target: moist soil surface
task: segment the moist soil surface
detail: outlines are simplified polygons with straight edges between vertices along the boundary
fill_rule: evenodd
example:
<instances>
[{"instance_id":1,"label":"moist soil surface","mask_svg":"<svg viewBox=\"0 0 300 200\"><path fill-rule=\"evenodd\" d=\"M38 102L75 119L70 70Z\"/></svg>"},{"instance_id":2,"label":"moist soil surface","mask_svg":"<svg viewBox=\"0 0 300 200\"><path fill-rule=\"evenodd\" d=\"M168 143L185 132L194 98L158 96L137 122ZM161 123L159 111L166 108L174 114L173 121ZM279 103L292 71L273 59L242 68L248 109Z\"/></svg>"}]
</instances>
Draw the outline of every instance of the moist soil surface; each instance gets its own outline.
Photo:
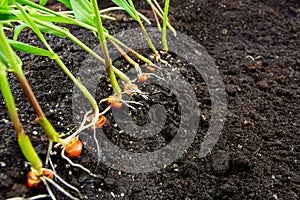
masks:
<instances>
[{"instance_id":1,"label":"moist soil surface","mask_svg":"<svg viewBox=\"0 0 300 200\"><path fill-rule=\"evenodd\" d=\"M90 199L268 199L300 199L300 98L300 35L300 2L296 0L270 0L212 1L172 0L170 7L170 20L178 32L186 34L203 46L214 60L223 79L227 94L228 109L225 123L217 143L208 155L202 159L197 156L205 133L209 126L211 103L207 87L200 74L184 60L177 62L178 58L175 54L165 57L193 86L198 102L200 113L198 132L193 142L181 157L159 170L148 173L128 173L111 168L102 163L98 163L95 155L85 149L79 158L73 159L74 162L82 164L94 173L99 174L101 178L93 178L81 170L71 166L59 156L60 149L56 149L57 155L51 156L57 172L61 177L79 189L85 198ZM53 61L36 56L20 53L22 60L25 74L44 112L59 133L64 133L74 127L72 101L73 84ZM157 86L149 85L141 89L149 94L149 100L145 99L139 95L133 96L133 100L142 102L145 106L131 112L133 120L141 126L149 123L149 107L155 104L161 104L167 112L165 125L158 134L146 139L137 139L119 130L110 111L107 115L108 121L103 129L109 140L124 149L134 152L142 152L153 151L167 145L174 139L178 127L180 112L176 98L171 92ZM0 94L0 200L12 197L27 197L47 193L45 186L39 190L29 190L25 184L26 174L30 169L19 149L16 136L2 97ZM35 115L14 76L10 73L10 81L22 123L40 157L44 160L48 143L46 137L40 127L34 123ZM67 40L47 35L47 40L75 75L88 55L85 52ZM112 26L105 22L111 34L139 26L121 12L111 14L119 19ZM67 26L72 33L92 48L98 45L97 40L91 33L75 26ZM19 40L42 47L36 36L27 29L20 36ZM98 100L112 93L109 89L104 75L100 86L104 92L97 95ZM151 17L150 8L141 2L136 5L144 15ZM60 3L50 2L48 7L55 9L65 9ZM51 187L58 199L69 199L56 189ZM101 6L107 7L112 4L105 1ZM116 64L122 64L123 60L117 60Z\"/></svg>"}]
</instances>

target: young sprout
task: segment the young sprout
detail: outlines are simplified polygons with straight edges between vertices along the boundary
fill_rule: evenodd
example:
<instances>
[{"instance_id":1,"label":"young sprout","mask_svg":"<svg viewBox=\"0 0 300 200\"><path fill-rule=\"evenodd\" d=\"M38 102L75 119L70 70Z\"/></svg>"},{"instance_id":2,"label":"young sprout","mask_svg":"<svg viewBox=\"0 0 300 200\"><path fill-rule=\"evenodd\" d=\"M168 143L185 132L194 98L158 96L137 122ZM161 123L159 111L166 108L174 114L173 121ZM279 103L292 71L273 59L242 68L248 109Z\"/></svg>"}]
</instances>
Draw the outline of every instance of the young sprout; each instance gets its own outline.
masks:
<instances>
[{"instance_id":1,"label":"young sprout","mask_svg":"<svg viewBox=\"0 0 300 200\"><path fill-rule=\"evenodd\" d=\"M107 104L112 107L117 108L121 108L122 106L122 98L118 97L120 96L114 95L110 95L106 100Z\"/></svg>"},{"instance_id":2,"label":"young sprout","mask_svg":"<svg viewBox=\"0 0 300 200\"><path fill-rule=\"evenodd\" d=\"M91 3L92 11L95 17L94 16L94 21L97 31L98 37L102 51L104 55L105 64L107 73L108 73L109 77L114 93L114 95L108 98L109 106L117 107L119 108L123 105L119 102L122 102L122 98L121 89L116 78L114 68L113 68L109 53L107 46L105 33L101 18L101 17L98 6L97 0L91 0Z\"/></svg>"},{"instance_id":3,"label":"young sprout","mask_svg":"<svg viewBox=\"0 0 300 200\"><path fill-rule=\"evenodd\" d=\"M102 115L98 118L96 126L98 128L102 128L106 122L107 120L105 116L103 115Z\"/></svg>"},{"instance_id":4,"label":"young sprout","mask_svg":"<svg viewBox=\"0 0 300 200\"><path fill-rule=\"evenodd\" d=\"M95 128L102 128L105 124L107 120L105 116L103 115L101 115L97 120L95 126L96 127L92 126L91 128L92 132ZM93 114L89 116L88 115L87 121L90 122L94 119L94 114Z\"/></svg>"},{"instance_id":5,"label":"young sprout","mask_svg":"<svg viewBox=\"0 0 300 200\"><path fill-rule=\"evenodd\" d=\"M78 138L79 137L72 137L66 145L64 146L66 154L69 158L75 158L79 157L81 153L83 148L83 144L82 143Z\"/></svg>"},{"instance_id":6,"label":"young sprout","mask_svg":"<svg viewBox=\"0 0 300 200\"><path fill-rule=\"evenodd\" d=\"M106 123L106 119L104 116L105 113L110 110L110 107L107 107L104 111L100 113L96 116L93 113L91 116L91 111L86 112L80 125L76 131L72 134L69 136L65 138L59 138L58 143L54 146L56 147L60 146L62 147L61 154L62 158L63 158L71 165L75 167L77 167L85 171L91 176L97 178L101 177L100 176L100 175L95 174L83 166L79 164L77 164L70 160L69 158L76 158L81 154L83 146L82 142L80 141L78 137L81 132L86 129L91 128L94 132L94 139L97 145L97 149L99 153L100 152L98 142L96 138L96 134L94 126L95 127L101 127Z\"/></svg>"}]
</instances>

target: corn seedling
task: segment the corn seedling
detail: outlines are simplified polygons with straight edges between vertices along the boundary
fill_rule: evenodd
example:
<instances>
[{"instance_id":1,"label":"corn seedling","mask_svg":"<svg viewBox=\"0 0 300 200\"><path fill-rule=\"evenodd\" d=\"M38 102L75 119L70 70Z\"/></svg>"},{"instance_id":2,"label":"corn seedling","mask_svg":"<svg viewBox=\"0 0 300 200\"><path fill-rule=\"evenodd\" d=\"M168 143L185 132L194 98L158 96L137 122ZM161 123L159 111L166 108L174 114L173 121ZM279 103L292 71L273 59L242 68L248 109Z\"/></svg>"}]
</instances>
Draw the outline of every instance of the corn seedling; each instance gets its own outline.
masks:
<instances>
[{"instance_id":1,"label":"corn seedling","mask_svg":"<svg viewBox=\"0 0 300 200\"><path fill-rule=\"evenodd\" d=\"M10 87L7 77L7 72L10 71L14 73L17 77L21 75L24 75L21 67L21 63L20 59L16 56L8 42L3 29L3 26L0 22L0 85L0 89L7 107L17 135L18 141L19 146L24 156L31 166L31 171L27 175L27 186L30 188L39 188L42 181L45 184L51 198L55 200L55 198L48 184L49 183L51 184L68 196L72 199L77 199L56 183L52 179L55 177L61 181L65 185L70 188L75 190L81 196L80 192L74 187L65 181L61 178L54 172L49 169L43 168L43 163L34 149L31 142L29 138L26 134L20 121L13 96ZM25 93L33 95L33 96L28 96L28 98L33 98L34 96L25 77L21 76L21 81L19 81ZM30 100L30 101L38 115L45 117L39 106L36 108L38 104L36 100ZM22 84L27 83L26 86Z\"/></svg>"}]
</instances>

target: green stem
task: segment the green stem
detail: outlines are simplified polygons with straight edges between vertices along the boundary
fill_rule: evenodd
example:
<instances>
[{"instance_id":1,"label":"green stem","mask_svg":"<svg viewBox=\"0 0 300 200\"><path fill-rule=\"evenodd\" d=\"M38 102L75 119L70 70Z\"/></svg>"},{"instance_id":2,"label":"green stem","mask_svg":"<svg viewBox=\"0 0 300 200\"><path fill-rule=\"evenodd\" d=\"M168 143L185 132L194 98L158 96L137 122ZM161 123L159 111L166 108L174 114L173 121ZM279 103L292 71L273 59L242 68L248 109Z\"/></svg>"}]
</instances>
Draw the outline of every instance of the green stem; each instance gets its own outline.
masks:
<instances>
[{"instance_id":1,"label":"green stem","mask_svg":"<svg viewBox=\"0 0 300 200\"><path fill-rule=\"evenodd\" d=\"M134 55L135 57L150 65L154 64L152 62L152 61L143 56L129 47L123 43L121 41L110 35L105 36L111 41L112 41L124 48Z\"/></svg>"},{"instance_id":2,"label":"green stem","mask_svg":"<svg viewBox=\"0 0 300 200\"><path fill-rule=\"evenodd\" d=\"M15 130L18 138L18 143L21 150L23 154L26 159L31 165L32 168L36 170L37 175L41 175L42 173L42 169L43 165L38 155L34 149L30 140L28 136L25 134L22 123L20 121L15 104L15 102L10 87L7 77L7 71L6 73L5 68L6 67L1 64L0 69L0 91L1 91L8 110L10 116ZM2 31L2 26L1 28L1 33Z\"/></svg>"},{"instance_id":3,"label":"green stem","mask_svg":"<svg viewBox=\"0 0 300 200\"><path fill-rule=\"evenodd\" d=\"M18 70L14 72L14 73L18 80L21 86L29 101L35 112L38 117L45 117L45 116L31 88L22 70Z\"/></svg>"},{"instance_id":4,"label":"green stem","mask_svg":"<svg viewBox=\"0 0 300 200\"><path fill-rule=\"evenodd\" d=\"M106 38L104 33L104 29L103 27L101 18L98 7L97 0L91 0L92 8L93 12L95 16L96 27L101 48L104 55L105 63L107 72L108 72L112 87L116 96L121 97L121 88L120 88L115 75L114 70L113 72L112 62L110 58L106 42Z\"/></svg>"},{"instance_id":5,"label":"green stem","mask_svg":"<svg viewBox=\"0 0 300 200\"><path fill-rule=\"evenodd\" d=\"M120 80L121 79L126 83L131 83L131 82L130 78L121 71L118 69L113 67L114 72L119 78L120 76Z\"/></svg>"},{"instance_id":6,"label":"green stem","mask_svg":"<svg viewBox=\"0 0 300 200\"><path fill-rule=\"evenodd\" d=\"M26 159L31 165L32 168L34 169L37 176L42 175L42 170L43 164L41 160L33 147L31 142L28 136L24 133L18 135L18 143L23 154Z\"/></svg>"},{"instance_id":7,"label":"green stem","mask_svg":"<svg viewBox=\"0 0 300 200\"><path fill-rule=\"evenodd\" d=\"M4 100L8 109L12 122L14 126L15 132L16 130L17 135L23 133L24 131L23 127L18 116L17 111L15 104L15 102L10 88L9 83L7 79L7 73L4 68L5 68L2 64L0 67L0 88L3 95Z\"/></svg>"},{"instance_id":8,"label":"green stem","mask_svg":"<svg viewBox=\"0 0 300 200\"><path fill-rule=\"evenodd\" d=\"M163 12L158 3L156 2L158 1L154 1L154 3L155 3L157 7L153 6L154 9L158 16L162 19L164 18L163 14L162 14ZM169 22L169 21L168 19L166 23L168 28L168 29L174 33L174 35L176 35L176 31L171 25ZM151 0L146 0L150 5L152 4Z\"/></svg>"},{"instance_id":9,"label":"green stem","mask_svg":"<svg viewBox=\"0 0 300 200\"><path fill-rule=\"evenodd\" d=\"M129 57L126 53L127 52L122 51L124 50L120 48L115 42L111 41L111 42L113 45L120 53L127 61L128 62L132 65L133 65L139 75L140 74L142 73L140 66L139 68L139 64Z\"/></svg>"},{"instance_id":10,"label":"green stem","mask_svg":"<svg viewBox=\"0 0 300 200\"><path fill-rule=\"evenodd\" d=\"M157 57L159 54L154 45L152 42L152 41L145 28L143 25L143 24L138 14L137 13L137 12L133 3L132 0L128 0L129 3L136 17L137 21L139 24L146 39L150 48L154 53Z\"/></svg>"},{"instance_id":11,"label":"green stem","mask_svg":"<svg viewBox=\"0 0 300 200\"><path fill-rule=\"evenodd\" d=\"M77 79L74 76L65 65L59 57L60 56L55 56L55 58L54 59L61 68L74 83L86 97L90 102L92 105L97 115L99 112L98 104L94 98L82 83ZM95 116L97 116L96 114Z\"/></svg>"},{"instance_id":12,"label":"green stem","mask_svg":"<svg viewBox=\"0 0 300 200\"><path fill-rule=\"evenodd\" d=\"M8 59L8 60L11 65L12 70L20 83L22 88L33 108L38 117L37 119L46 119L46 118L34 94L24 74L20 63L18 65L17 58L8 42L6 37L3 31L1 31L0 34L0 39L1 37L0 43L3 48L4 53ZM57 139L53 140L53 138L58 138L59 134L54 130L53 126L50 123L46 126L42 126L43 129L48 137L50 141L55 141L55 142L59 141Z\"/></svg>"},{"instance_id":13,"label":"green stem","mask_svg":"<svg viewBox=\"0 0 300 200\"><path fill-rule=\"evenodd\" d=\"M35 120L36 124L37 123L42 127L46 134L48 139L49 139L50 143L50 144L54 142L60 142L60 137L59 135L53 127L46 117L40 117Z\"/></svg>"},{"instance_id":14,"label":"green stem","mask_svg":"<svg viewBox=\"0 0 300 200\"><path fill-rule=\"evenodd\" d=\"M166 52L168 52L167 37L166 29L167 25L168 16L169 4L169 0L165 0L164 14L163 25L162 34L162 38L163 50Z\"/></svg>"}]
</instances>

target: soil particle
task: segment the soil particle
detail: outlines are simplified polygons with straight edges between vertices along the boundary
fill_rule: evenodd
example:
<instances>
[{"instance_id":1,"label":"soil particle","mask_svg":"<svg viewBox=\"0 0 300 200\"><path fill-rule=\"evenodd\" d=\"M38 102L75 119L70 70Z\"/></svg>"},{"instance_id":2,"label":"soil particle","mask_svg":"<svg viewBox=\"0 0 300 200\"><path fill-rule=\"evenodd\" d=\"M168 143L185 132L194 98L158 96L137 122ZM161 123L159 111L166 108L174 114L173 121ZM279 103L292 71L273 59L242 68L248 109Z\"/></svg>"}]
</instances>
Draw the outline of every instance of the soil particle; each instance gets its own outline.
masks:
<instances>
[{"instance_id":1,"label":"soil particle","mask_svg":"<svg viewBox=\"0 0 300 200\"><path fill-rule=\"evenodd\" d=\"M21 196L25 195L24 194L29 192L29 189L25 186L27 185L15 183L12 187L11 190L5 195L9 198L10 197Z\"/></svg>"},{"instance_id":2,"label":"soil particle","mask_svg":"<svg viewBox=\"0 0 300 200\"><path fill-rule=\"evenodd\" d=\"M214 174L219 175L224 175L229 169L230 160L230 156L226 151L220 150L215 152L211 159L211 166L214 173Z\"/></svg>"}]
</instances>

